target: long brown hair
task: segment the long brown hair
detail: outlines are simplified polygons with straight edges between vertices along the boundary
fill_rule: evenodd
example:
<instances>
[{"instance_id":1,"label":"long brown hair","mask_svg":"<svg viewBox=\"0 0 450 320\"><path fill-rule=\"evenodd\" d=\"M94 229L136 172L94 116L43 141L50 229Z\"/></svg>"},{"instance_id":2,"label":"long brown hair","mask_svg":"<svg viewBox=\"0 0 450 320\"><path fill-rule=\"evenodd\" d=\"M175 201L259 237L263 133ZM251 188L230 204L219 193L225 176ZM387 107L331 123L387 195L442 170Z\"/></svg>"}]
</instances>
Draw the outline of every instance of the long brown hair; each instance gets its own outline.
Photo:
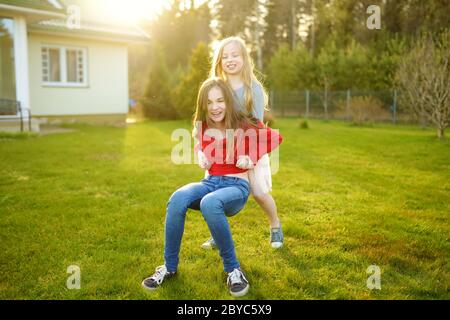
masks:
<instances>
[{"instance_id":1,"label":"long brown hair","mask_svg":"<svg viewBox=\"0 0 450 320\"><path fill-rule=\"evenodd\" d=\"M193 121L194 127L200 122L206 122L208 127L215 127L214 122L208 117L208 95L210 90L216 87L220 89L224 97L226 108L225 116L224 120L226 129L232 129L245 128L256 124L256 120L248 116L241 111L236 109L233 104L234 104L233 95L230 88L225 82L225 81L218 77L212 77L203 82L198 93L196 110L195 112Z\"/></svg>"},{"instance_id":2,"label":"long brown hair","mask_svg":"<svg viewBox=\"0 0 450 320\"><path fill-rule=\"evenodd\" d=\"M258 126L257 120L241 111L236 109L233 104L234 103L232 93L230 88L223 79L216 77L205 80L201 86L198 94L196 110L194 115L193 124L194 128L193 133L194 138L201 140L203 131L201 127L205 123L208 128L215 128L215 123L210 118L208 114L208 96L211 89L218 88L221 90L224 97L224 101L226 106L224 119L225 125L225 129L231 129L235 130L240 128L245 129ZM226 130L227 138L227 163L233 155L234 147L234 135L229 137L230 131Z\"/></svg>"}]
</instances>

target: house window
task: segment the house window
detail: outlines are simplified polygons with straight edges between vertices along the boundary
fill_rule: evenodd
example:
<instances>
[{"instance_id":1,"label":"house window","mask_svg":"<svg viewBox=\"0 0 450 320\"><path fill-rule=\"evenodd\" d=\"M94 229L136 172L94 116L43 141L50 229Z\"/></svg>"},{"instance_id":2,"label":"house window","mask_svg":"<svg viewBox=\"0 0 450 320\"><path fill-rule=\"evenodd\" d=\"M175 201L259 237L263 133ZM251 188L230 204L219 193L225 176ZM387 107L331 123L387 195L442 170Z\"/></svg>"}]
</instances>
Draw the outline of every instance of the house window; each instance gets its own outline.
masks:
<instances>
[{"instance_id":1,"label":"house window","mask_svg":"<svg viewBox=\"0 0 450 320\"><path fill-rule=\"evenodd\" d=\"M87 50L84 48L80 48L57 46L43 46L41 54L42 56L42 80L44 85L53 86L87 86Z\"/></svg>"}]
</instances>

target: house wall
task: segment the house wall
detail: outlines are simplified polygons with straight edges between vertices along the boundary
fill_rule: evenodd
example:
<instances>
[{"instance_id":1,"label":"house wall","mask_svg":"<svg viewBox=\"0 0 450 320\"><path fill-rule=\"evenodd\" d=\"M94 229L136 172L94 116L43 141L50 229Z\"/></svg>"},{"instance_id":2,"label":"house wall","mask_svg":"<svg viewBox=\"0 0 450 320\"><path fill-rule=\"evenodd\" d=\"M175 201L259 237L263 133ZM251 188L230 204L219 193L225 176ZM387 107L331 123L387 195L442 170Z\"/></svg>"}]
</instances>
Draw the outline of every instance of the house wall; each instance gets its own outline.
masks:
<instances>
[{"instance_id":1,"label":"house wall","mask_svg":"<svg viewBox=\"0 0 450 320\"><path fill-rule=\"evenodd\" d=\"M14 20L13 33L13 40L14 46L13 50L14 54L14 67L15 71L14 75L15 81L15 88L16 90L15 97L4 97L0 96L0 98L14 98L19 101L24 109L28 109L30 107L29 98L29 74L27 48L28 43L27 36L27 26L26 17L22 15L0 10L0 16L13 19Z\"/></svg>"},{"instance_id":2,"label":"house wall","mask_svg":"<svg viewBox=\"0 0 450 320\"><path fill-rule=\"evenodd\" d=\"M126 114L128 110L128 61L126 45L117 43L71 38L49 35L30 33L28 46L29 52L30 86L30 103L33 116L50 116L111 115ZM62 45L83 47L87 49L88 79L86 87L49 87L43 84L42 78L41 55L41 45Z\"/></svg>"}]
</instances>

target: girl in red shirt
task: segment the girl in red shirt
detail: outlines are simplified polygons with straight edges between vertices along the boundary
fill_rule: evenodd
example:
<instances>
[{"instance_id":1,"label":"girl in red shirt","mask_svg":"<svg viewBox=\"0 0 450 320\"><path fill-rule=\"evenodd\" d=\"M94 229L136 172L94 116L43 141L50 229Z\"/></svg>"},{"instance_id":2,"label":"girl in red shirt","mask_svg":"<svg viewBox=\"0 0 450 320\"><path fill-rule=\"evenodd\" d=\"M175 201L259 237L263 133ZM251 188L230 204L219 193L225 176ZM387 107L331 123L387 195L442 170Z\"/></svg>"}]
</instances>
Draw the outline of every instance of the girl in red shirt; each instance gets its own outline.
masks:
<instances>
[{"instance_id":1,"label":"girl in red shirt","mask_svg":"<svg viewBox=\"0 0 450 320\"><path fill-rule=\"evenodd\" d=\"M245 206L249 195L248 170L263 156L278 146L282 142L282 137L274 131L267 128L260 122L235 109L232 104L232 93L224 81L218 78L212 78L203 83L199 92L194 123L194 134L198 141L195 148L198 153L200 166L209 171L209 176L199 182L186 185L173 193L167 204L165 228L165 243L164 254L165 264L157 268L155 274L145 279L142 284L145 289L152 290L157 289L165 279L175 275L179 261L179 254L182 237L184 230L185 219L188 208L200 210L218 247L224 266L224 270L228 273L227 284L231 294L238 297L247 294L249 287L249 283L241 269L236 254L231 232L227 218L236 214Z\"/></svg>"}]
</instances>

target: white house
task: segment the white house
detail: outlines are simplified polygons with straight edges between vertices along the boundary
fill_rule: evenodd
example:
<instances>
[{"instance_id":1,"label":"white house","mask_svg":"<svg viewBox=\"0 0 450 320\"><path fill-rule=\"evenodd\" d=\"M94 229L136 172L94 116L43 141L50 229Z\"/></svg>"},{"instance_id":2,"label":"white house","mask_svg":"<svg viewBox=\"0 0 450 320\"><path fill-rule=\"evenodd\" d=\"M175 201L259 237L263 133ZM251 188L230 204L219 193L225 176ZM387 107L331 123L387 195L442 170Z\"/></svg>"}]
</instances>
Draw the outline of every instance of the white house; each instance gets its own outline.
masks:
<instances>
[{"instance_id":1,"label":"white house","mask_svg":"<svg viewBox=\"0 0 450 320\"><path fill-rule=\"evenodd\" d=\"M120 25L101 20L91 4L96 1L88 0L0 0L0 128L17 126L20 114L10 107L19 105L13 101L18 101L23 110L22 115L27 126L28 109L31 113L34 126L43 121L80 119L84 121L124 121L128 110L128 47L129 43L149 41L148 35L137 27Z\"/></svg>"}]
</instances>

